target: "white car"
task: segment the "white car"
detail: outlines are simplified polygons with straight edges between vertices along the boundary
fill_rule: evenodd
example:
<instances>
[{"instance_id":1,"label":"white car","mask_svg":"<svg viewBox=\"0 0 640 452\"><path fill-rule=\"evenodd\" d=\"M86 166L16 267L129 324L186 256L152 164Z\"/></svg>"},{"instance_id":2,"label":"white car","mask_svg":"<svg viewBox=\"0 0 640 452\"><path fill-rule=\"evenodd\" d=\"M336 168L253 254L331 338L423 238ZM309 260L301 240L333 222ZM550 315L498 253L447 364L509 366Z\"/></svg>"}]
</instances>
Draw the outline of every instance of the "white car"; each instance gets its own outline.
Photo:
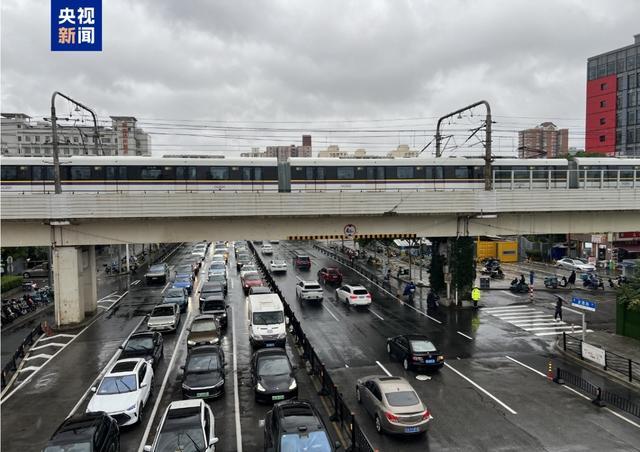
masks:
<instances>
[{"instance_id":1,"label":"white car","mask_svg":"<svg viewBox=\"0 0 640 452\"><path fill-rule=\"evenodd\" d=\"M296 285L296 295L299 300L309 300L322 301L324 297L323 289L317 281L308 281L300 280Z\"/></svg>"},{"instance_id":2,"label":"white car","mask_svg":"<svg viewBox=\"0 0 640 452\"><path fill-rule=\"evenodd\" d=\"M273 248L271 244L263 244L261 248L261 252L265 255L272 255L273 253Z\"/></svg>"},{"instance_id":3,"label":"white car","mask_svg":"<svg viewBox=\"0 0 640 452\"><path fill-rule=\"evenodd\" d=\"M592 264L585 263L577 259L574 259L566 257L557 261L557 267L569 270L575 270L585 272L595 271L595 266Z\"/></svg>"},{"instance_id":4,"label":"white car","mask_svg":"<svg viewBox=\"0 0 640 452\"><path fill-rule=\"evenodd\" d=\"M212 261L208 269L208 273L209 275L216 274L223 274L227 277L227 267L224 261Z\"/></svg>"},{"instance_id":5,"label":"white car","mask_svg":"<svg viewBox=\"0 0 640 452\"><path fill-rule=\"evenodd\" d=\"M342 301L346 303L350 306L367 306L371 304L372 300L371 295L365 287L358 285L345 285L336 289L336 296L338 301Z\"/></svg>"},{"instance_id":6,"label":"white car","mask_svg":"<svg viewBox=\"0 0 640 452\"><path fill-rule=\"evenodd\" d=\"M149 330L156 331L176 331L180 321L180 308L178 304L174 303L163 303L154 307L147 321L147 326Z\"/></svg>"},{"instance_id":7,"label":"white car","mask_svg":"<svg viewBox=\"0 0 640 452\"><path fill-rule=\"evenodd\" d=\"M213 452L218 439L215 435L215 420L212 412L208 405L201 399L192 399L172 402L167 408L158 427L153 444L144 446L144 451L150 452L171 451L186 451Z\"/></svg>"},{"instance_id":8,"label":"white car","mask_svg":"<svg viewBox=\"0 0 640 452\"><path fill-rule=\"evenodd\" d=\"M247 265L243 265L241 269L239 274L240 278L244 278L244 276L250 273L254 273L259 274L257 266L253 264L245 264Z\"/></svg>"},{"instance_id":9,"label":"white car","mask_svg":"<svg viewBox=\"0 0 640 452\"><path fill-rule=\"evenodd\" d=\"M287 270L287 264L285 260L282 260L278 259L276 260L271 260L269 264L270 270L272 273L281 272L286 272Z\"/></svg>"},{"instance_id":10,"label":"white car","mask_svg":"<svg viewBox=\"0 0 640 452\"><path fill-rule=\"evenodd\" d=\"M152 390L154 374L151 363L142 358L130 358L116 361L105 375L97 387L92 387L91 391L95 393L88 404L86 412L96 412L103 411L115 419L120 426L131 425L141 421L142 412L148 401Z\"/></svg>"}]
</instances>

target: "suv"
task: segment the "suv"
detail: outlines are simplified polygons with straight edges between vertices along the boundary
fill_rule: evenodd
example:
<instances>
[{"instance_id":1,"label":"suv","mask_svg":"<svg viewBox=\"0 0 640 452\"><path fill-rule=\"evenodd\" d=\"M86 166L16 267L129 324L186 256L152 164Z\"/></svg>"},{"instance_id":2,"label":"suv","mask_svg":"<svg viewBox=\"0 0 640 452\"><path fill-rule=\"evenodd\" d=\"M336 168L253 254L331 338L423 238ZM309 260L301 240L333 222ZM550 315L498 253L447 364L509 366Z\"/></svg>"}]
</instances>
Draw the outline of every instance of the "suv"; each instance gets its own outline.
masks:
<instances>
[{"instance_id":1,"label":"suv","mask_svg":"<svg viewBox=\"0 0 640 452\"><path fill-rule=\"evenodd\" d=\"M332 443L326 427L318 411L308 401L291 401L277 402L266 415L264 429L264 439L265 451L311 450L322 452L332 452L341 447L339 442Z\"/></svg>"},{"instance_id":2,"label":"suv","mask_svg":"<svg viewBox=\"0 0 640 452\"><path fill-rule=\"evenodd\" d=\"M296 285L296 296L298 300L309 300L322 301L324 296L323 290L318 281L308 281L300 280Z\"/></svg>"},{"instance_id":3,"label":"suv","mask_svg":"<svg viewBox=\"0 0 640 452\"><path fill-rule=\"evenodd\" d=\"M75 415L66 419L58 428L52 436L43 450L43 452L54 452L70 450L90 450L96 452L114 452L120 450L119 426L115 420L104 412L94 412L83 414Z\"/></svg>"},{"instance_id":4,"label":"suv","mask_svg":"<svg viewBox=\"0 0 640 452\"><path fill-rule=\"evenodd\" d=\"M299 269L308 270L311 268L311 261L309 255L307 254L302 251L295 251L294 254L294 266Z\"/></svg>"},{"instance_id":5,"label":"suv","mask_svg":"<svg viewBox=\"0 0 640 452\"><path fill-rule=\"evenodd\" d=\"M326 283L334 283L340 285L343 279L343 276L339 269L335 267L331 267L325 268L323 267L318 273L318 279Z\"/></svg>"},{"instance_id":6,"label":"suv","mask_svg":"<svg viewBox=\"0 0 640 452\"><path fill-rule=\"evenodd\" d=\"M151 266L145 275L145 280L147 284L154 282L159 281L163 284L167 282L170 278L170 269L166 263L162 263L160 264L156 264Z\"/></svg>"}]
</instances>

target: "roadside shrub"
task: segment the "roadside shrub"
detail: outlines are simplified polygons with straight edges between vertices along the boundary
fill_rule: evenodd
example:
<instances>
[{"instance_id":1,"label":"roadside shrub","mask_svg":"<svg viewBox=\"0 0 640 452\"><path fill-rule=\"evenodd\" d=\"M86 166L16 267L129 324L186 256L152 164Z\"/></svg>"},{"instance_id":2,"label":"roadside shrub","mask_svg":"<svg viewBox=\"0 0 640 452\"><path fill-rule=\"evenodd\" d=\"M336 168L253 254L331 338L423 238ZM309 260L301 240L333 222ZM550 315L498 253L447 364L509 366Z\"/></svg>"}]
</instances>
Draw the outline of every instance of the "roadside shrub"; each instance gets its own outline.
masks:
<instances>
[{"instance_id":1,"label":"roadside shrub","mask_svg":"<svg viewBox=\"0 0 640 452\"><path fill-rule=\"evenodd\" d=\"M22 276L6 275L1 276L1 292L5 292L14 288L19 287L22 285L23 280Z\"/></svg>"}]
</instances>

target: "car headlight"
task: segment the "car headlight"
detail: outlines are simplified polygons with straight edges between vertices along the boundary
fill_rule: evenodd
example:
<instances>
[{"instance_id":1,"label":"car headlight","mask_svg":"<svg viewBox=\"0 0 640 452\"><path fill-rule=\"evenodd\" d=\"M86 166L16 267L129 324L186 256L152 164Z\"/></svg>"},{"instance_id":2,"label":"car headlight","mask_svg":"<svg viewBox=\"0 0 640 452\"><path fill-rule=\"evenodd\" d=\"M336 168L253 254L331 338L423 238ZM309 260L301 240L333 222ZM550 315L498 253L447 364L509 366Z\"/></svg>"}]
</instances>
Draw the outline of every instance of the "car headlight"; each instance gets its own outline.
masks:
<instances>
[{"instance_id":1,"label":"car headlight","mask_svg":"<svg viewBox=\"0 0 640 452\"><path fill-rule=\"evenodd\" d=\"M189 345L195 345L196 343L196 342L192 340L188 340L187 343Z\"/></svg>"},{"instance_id":2,"label":"car headlight","mask_svg":"<svg viewBox=\"0 0 640 452\"><path fill-rule=\"evenodd\" d=\"M136 404L134 404L132 405L125 409L127 410L124 411L131 411L135 409L136 408Z\"/></svg>"},{"instance_id":3,"label":"car headlight","mask_svg":"<svg viewBox=\"0 0 640 452\"><path fill-rule=\"evenodd\" d=\"M297 387L297 383L295 379L292 379L292 381L289 387L289 390L293 390Z\"/></svg>"},{"instance_id":4,"label":"car headlight","mask_svg":"<svg viewBox=\"0 0 640 452\"><path fill-rule=\"evenodd\" d=\"M284 333L281 333L277 335L277 339L282 339L286 338L286 332L282 332Z\"/></svg>"},{"instance_id":5,"label":"car headlight","mask_svg":"<svg viewBox=\"0 0 640 452\"><path fill-rule=\"evenodd\" d=\"M227 313L224 313L220 316L223 317L227 317Z\"/></svg>"},{"instance_id":6,"label":"car headlight","mask_svg":"<svg viewBox=\"0 0 640 452\"><path fill-rule=\"evenodd\" d=\"M223 385L224 384L224 380L222 380L220 381L214 385L214 387L218 387Z\"/></svg>"},{"instance_id":7,"label":"car headlight","mask_svg":"<svg viewBox=\"0 0 640 452\"><path fill-rule=\"evenodd\" d=\"M256 386L256 390L261 392L265 392L266 390L261 384L259 381Z\"/></svg>"},{"instance_id":8,"label":"car headlight","mask_svg":"<svg viewBox=\"0 0 640 452\"><path fill-rule=\"evenodd\" d=\"M253 335L253 339L258 340L262 340L262 335L255 333Z\"/></svg>"},{"instance_id":9,"label":"car headlight","mask_svg":"<svg viewBox=\"0 0 640 452\"><path fill-rule=\"evenodd\" d=\"M218 338L214 338L207 342L210 344L216 344L218 343L220 339Z\"/></svg>"}]
</instances>

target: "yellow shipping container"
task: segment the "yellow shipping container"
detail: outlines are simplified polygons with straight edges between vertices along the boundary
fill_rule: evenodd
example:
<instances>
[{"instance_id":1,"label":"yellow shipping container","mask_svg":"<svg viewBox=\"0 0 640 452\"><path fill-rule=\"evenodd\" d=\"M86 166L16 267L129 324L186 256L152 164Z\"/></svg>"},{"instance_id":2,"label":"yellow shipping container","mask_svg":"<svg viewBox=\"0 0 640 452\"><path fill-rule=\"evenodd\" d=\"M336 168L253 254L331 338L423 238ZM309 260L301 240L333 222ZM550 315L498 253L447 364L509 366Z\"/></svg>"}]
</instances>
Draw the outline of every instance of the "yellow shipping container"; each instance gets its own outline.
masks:
<instances>
[{"instance_id":1,"label":"yellow shipping container","mask_svg":"<svg viewBox=\"0 0 640 452\"><path fill-rule=\"evenodd\" d=\"M497 258L502 262L518 262L518 245L517 241L506 241L504 242L497 242Z\"/></svg>"},{"instance_id":2,"label":"yellow shipping container","mask_svg":"<svg viewBox=\"0 0 640 452\"><path fill-rule=\"evenodd\" d=\"M517 241L476 241L476 252L477 260L480 261L486 258L494 258L498 259L502 262L517 262L518 258L518 245Z\"/></svg>"},{"instance_id":3,"label":"yellow shipping container","mask_svg":"<svg viewBox=\"0 0 640 452\"><path fill-rule=\"evenodd\" d=\"M497 251L496 242L490 241L480 241L480 240L476 242L477 244L477 250L476 252L477 260L480 261L486 258L497 258Z\"/></svg>"}]
</instances>

